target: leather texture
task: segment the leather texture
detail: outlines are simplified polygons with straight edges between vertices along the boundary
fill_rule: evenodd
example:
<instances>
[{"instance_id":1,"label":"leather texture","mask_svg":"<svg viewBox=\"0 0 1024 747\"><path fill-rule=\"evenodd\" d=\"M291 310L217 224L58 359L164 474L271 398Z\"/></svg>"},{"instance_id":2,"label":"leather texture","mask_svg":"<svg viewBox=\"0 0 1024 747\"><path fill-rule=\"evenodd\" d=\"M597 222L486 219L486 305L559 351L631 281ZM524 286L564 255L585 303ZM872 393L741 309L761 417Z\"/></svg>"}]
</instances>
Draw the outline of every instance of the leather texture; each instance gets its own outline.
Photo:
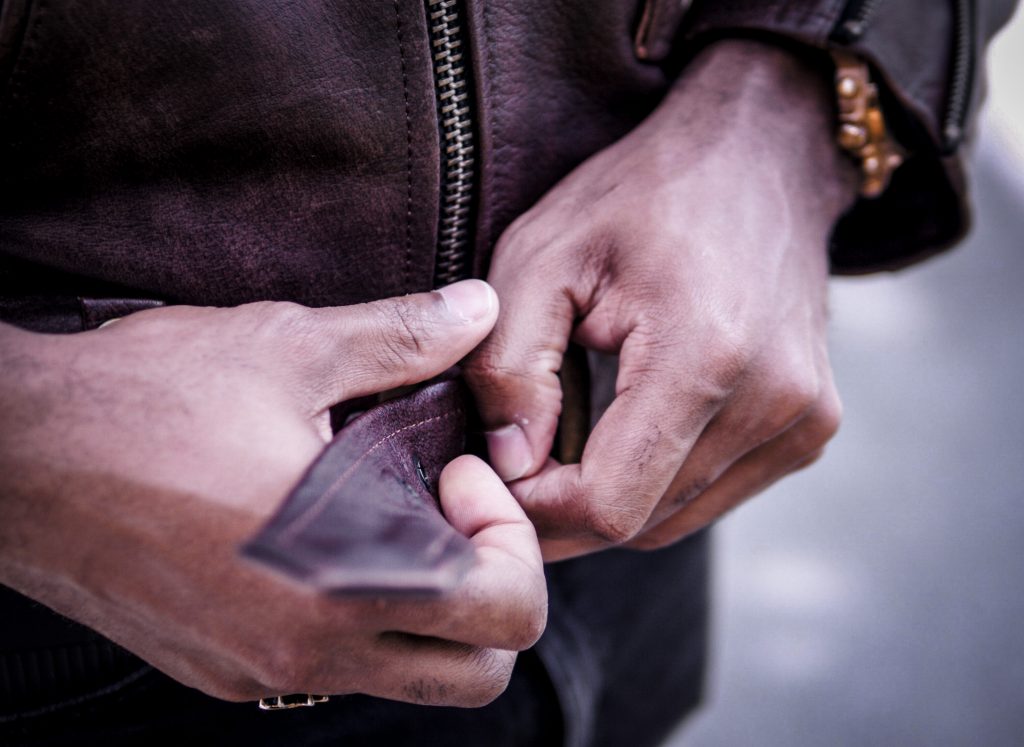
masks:
<instances>
[{"instance_id":1,"label":"leather texture","mask_svg":"<svg viewBox=\"0 0 1024 747\"><path fill-rule=\"evenodd\" d=\"M125 0L6 0L0 30L4 37L0 102L0 295L16 295L35 285L52 291L61 271L78 279L72 295L102 297L93 287L106 282L111 296L205 305L232 305L254 300L288 300L315 306L360 302L431 287L438 207L439 145L424 5L417 2L338 2L331 0L206 2Z\"/></svg>"},{"instance_id":2,"label":"leather texture","mask_svg":"<svg viewBox=\"0 0 1024 747\"><path fill-rule=\"evenodd\" d=\"M0 21L0 296L11 297L71 284L72 295L153 298L168 302L225 305L278 298L315 306L354 303L431 287L439 210L439 141L425 8L422 2L364 3L347 0L230 0L219 2L116 0L5 0ZM475 271L484 274L491 249L505 227L578 163L631 130L659 102L685 59L710 38L756 32L823 50L845 4L834 0L697 0L682 18L675 3L650 0L550 3L543 0L465 0L478 128ZM893 115L922 154L886 195L840 225L832 252L836 271L853 272L904 263L948 244L967 227L966 193L960 156L943 157L934 146L940 105L948 90L951 0L884 1L856 50L875 61L888 87ZM977 0L978 49L1013 9L1011 0ZM654 59L639 59L634 44L646 20L658 48Z\"/></svg>"},{"instance_id":3,"label":"leather texture","mask_svg":"<svg viewBox=\"0 0 1024 747\"><path fill-rule=\"evenodd\" d=\"M468 403L468 392L458 380L434 383L406 396L390 399L358 416L338 432L284 502L278 513L244 548L242 554L318 591L339 595L438 595L455 587L475 560L472 544L447 523L439 509L437 487L442 467L464 451Z\"/></svg>"}]
</instances>

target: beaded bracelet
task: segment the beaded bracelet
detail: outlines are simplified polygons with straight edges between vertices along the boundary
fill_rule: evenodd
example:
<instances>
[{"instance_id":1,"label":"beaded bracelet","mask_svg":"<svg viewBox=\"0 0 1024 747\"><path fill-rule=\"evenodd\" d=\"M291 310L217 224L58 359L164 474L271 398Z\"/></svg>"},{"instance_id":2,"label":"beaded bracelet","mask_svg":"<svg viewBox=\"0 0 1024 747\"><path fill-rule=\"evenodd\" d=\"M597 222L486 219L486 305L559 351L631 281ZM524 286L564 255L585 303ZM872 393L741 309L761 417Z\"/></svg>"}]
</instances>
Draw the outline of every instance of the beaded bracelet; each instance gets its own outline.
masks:
<instances>
[{"instance_id":1,"label":"beaded bracelet","mask_svg":"<svg viewBox=\"0 0 1024 747\"><path fill-rule=\"evenodd\" d=\"M862 179L860 193L864 197L873 198L882 194L888 185L894 171L904 162L904 152L888 132L879 102L877 86L871 82L868 65L857 57L844 51L833 51L832 56L835 63L835 87L838 104L839 124L837 139L838 145L859 164Z\"/></svg>"}]
</instances>

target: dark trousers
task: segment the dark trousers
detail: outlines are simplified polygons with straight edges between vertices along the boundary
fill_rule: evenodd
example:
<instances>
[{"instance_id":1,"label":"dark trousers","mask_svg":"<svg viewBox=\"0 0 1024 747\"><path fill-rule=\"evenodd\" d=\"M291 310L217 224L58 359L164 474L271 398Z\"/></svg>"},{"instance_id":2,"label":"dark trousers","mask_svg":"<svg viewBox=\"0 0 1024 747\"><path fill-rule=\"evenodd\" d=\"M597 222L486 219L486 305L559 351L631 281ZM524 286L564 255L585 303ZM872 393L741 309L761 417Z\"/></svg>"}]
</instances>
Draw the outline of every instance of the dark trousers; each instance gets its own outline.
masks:
<instances>
[{"instance_id":1,"label":"dark trousers","mask_svg":"<svg viewBox=\"0 0 1024 747\"><path fill-rule=\"evenodd\" d=\"M564 744L582 747L655 747L699 700L703 673L707 606L707 537L699 535L668 549L652 553L614 551L548 566L551 612L548 630L536 649L521 655L508 690L491 705L473 710L414 706L357 695L333 698L327 703L288 711L262 712L252 703L226 703L180 685L131 657L106 665L112 682L95 683L88 692L55 694L49 703L27 703L29 694L10 689L19 672L0 672L9 689L8 703L22 701L23 708L12 710L0 702L0 745L7 747L181 745L185 747L221 746L406 745L481 747L544 747ZM9 590L0 599L0 648L8 667L16 650L39 644L26 639L46 632L41 616L53 614L18 602ZM18 680L57 692L63 684L48 682L45 666L35 676ZM48 622L68 635L74 628L62 620Z\"/></svg>"}]
</instances>

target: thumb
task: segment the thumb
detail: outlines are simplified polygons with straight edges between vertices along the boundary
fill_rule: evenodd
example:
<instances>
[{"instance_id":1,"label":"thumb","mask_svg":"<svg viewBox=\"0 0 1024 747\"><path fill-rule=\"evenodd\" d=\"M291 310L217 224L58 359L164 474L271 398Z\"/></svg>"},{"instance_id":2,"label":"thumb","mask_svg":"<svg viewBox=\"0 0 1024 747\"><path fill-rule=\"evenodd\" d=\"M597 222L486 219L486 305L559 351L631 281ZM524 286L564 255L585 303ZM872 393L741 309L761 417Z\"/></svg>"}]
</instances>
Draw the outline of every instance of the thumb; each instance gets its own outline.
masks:
<instances>
[{"instance_id":1,"label":"thumb","mask_svg":"<svg viewBox=\"0 0 1024 747\"><path fill-rule=\"evenodd\" d=\"M482 280L465 280L430 293L420 293L351 306L303 310L301 341L296 362L300 377L311 386L316 407L325 408L338 402L425 380L442 372L456 363L474 348L490 332L498 313L497 297L492 288Z\"/></svg>"},{"instance_id":2,"label":"thumb","mask_svg":"<svg viewBox=\"0 0 1024 747\"><path fill-rule=\"evenodd\" d=\"M501 291L506 312L500 316L492 333L465 363L464 373L475 398L485 427L491 464L500 477L507 482L532 474L543 465L552 445L562 407L562 394L559 373L570 336L575 313L573 304L567 294L546 291L528 279L522 279L509 289Z\"/></svg>"}]
</instances>

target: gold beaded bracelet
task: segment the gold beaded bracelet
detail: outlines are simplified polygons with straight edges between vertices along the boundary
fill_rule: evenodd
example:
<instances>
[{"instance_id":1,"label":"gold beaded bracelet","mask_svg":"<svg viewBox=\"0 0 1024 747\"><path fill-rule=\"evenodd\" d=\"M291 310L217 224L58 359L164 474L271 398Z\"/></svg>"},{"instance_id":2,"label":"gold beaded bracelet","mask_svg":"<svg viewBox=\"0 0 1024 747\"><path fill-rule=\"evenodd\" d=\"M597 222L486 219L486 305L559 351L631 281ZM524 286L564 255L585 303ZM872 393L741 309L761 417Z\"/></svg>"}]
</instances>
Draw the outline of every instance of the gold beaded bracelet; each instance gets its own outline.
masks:
<instances>
[{"instance_id":1,"label":"gold beaded bracelet","mask_svg":"<svg viewBox=\"0 0 1024 747\"><path fill-rule=\"evenodd\" d=\"M859 165L862 179L860 193L863 197L873 198L882 194L888 185L894 171L904 162L904 152L888 132L879 101L877 87L871 81L867 64L854 55L843 51L833 51L832 56L835 63L835 88L838 102L839 124L837 142Z\"/></svg>"}]
</instances>

